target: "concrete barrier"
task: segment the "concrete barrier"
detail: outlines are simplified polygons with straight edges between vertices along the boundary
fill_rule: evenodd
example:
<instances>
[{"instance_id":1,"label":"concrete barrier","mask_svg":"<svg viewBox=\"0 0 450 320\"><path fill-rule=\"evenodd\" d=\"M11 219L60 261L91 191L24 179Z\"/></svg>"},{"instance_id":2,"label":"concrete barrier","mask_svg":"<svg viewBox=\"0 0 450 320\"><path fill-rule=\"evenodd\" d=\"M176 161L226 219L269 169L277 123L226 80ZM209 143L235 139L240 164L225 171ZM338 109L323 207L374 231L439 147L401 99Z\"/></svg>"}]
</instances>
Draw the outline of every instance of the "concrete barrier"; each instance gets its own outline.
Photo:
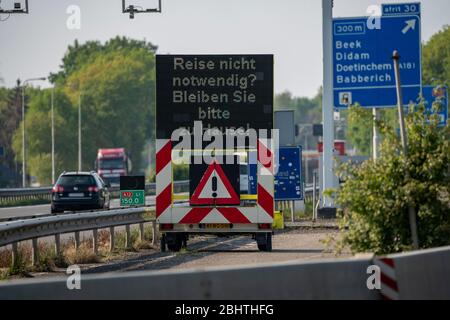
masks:
<instances>
[{"instance_id":1,"label":"concrete barrier","mask_svg":"<svg viewBox=\"0 0 450 320\"><path fill-rule=\"evenodd\" d=\"M377 300L383 297L391 299L450 299L450 247L437 249L426 250L377 258L373 260L371 256L349 259L302 263L296 262L227 268L215 268L181 271L136 272L93 275L81 275L81 290L68 290L67 285L67 278L50 278L7 281L0 284L0 300L20 299L117 299L196 300L330 300ZM368 269L374 262L381 266L381 290L369 290L367 286Z\"/></svg>"},{"instance_id":2,"label":"concrete barrier","mask_svg":"<svg viewBox=\"0 0 450 320\"><path fill-rule=\"evenodd\" d=\"M385 298L393 300L423 300L450 299L450 247L433 249L401 254L390 255L375 259L375 263L380 266L382 274L382 284L381 293Z\"/></svg>"},{"instance_id":3,"label":"concrete barrier","mask_svg":"<svg viewBox=\"0 0 450 320\"><path fill-rule=\"evenodd\" d=\"M366 272L368 267L371 263L370 259L350 259L322 262L300 263L299 262L230 268L213 268L205 270L150 272L121 273L96 275L82 275L81 282L81 290L68 290L66 284L67 278L38 279L13 281L0 284L0 299L127 299L200 300L253 300L266 299L281 300L314 299L380 299L378 291L371 291L367 289L366 282L368 276Z\"/></svg>"}]
</instances>

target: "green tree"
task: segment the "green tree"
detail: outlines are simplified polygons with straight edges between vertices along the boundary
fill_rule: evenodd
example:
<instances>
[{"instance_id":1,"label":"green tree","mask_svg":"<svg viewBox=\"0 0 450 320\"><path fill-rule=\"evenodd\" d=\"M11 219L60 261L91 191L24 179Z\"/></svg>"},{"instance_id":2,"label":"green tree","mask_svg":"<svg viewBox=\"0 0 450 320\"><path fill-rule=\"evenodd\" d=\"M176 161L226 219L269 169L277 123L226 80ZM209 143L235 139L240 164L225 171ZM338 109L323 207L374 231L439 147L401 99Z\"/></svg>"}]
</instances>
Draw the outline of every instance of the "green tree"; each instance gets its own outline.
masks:
<instances>
[{"instance_id":1,"label":"green tree","mask_svg":"<svg viewBox=\"0 0 450 320\"><path fill-rule=\"evenodd\" d=\"M55 107L56 157L57 173L66 170L73 170L77 168L78 132L78 102L81 93L82 129L82 153L83 170L92 170L98 148L124 147L130 152L134 168L139 171L148 165L143 156L144 152L149 150L149 142L153 143L154 133L155 89L155 55L156 47L150 43L121 37L117 37L103 44L97 41L90 41L80 45L77 41L68 50L62 61L61 70L49 76L56 88ZM31 174L38 177L42 185L49 183L51 167L51 135L50 108L51 94L50 90L38 91L27 89L27 145L28 170ZM17 159L21 159L21 132L17 129L14 135L14 149Z\"/></svg>"},{"instance_id":2,"label":"green tree","mask_svg":"<svg viewBox=\"0 0 450 320\"><path fill-rule=\"evenodd\" d=\"M77 109L80 91L82 102L83 165L83 169L92 169L98 148L125 147L130 153L135 165L139 167L146 140L153 139L153 122L155 106L154 72L155 64L154 55L142 49L132 49L125 54L121 52L109 52L96 58L68 77L65 91Z\"/></svg>"},{"instance_id":3,"label":"green tree","mask_svg":"<svg viewBox=\"0 0 450 320\"><path fill-rule=\"evenodd\" d=\"M360 168L344 164L338 172L346 181L340 190L335 193L337 203L342 207L341 227L343 235L340 246L349 246L353 252L372 252L379 254L398 252L411 249L412 245L408 216L408 205L414 205L417 215L420 246L426 248L446 245L450 244L450 125L443 128L437 128L438 119L434 114L429 119L424 114L424 109L423 105L414 112L410 112L406 118L406 123L409 139L409 155L407 159L403 156L400 142L395 129L383 122L378 123L385 138L381 148L381 158L377 161L367 161ZM405 174L408 169L410 177Z\"/></svg>"},{"instance_id":4,"label":"green tree","mask_svg":"<svg viewBox=\"0 0 450 320\"><path fill-rule=\"evenodd\" d=\"M18 187L19 181L15 181L14 174L18 177L19 169L12 145L12 139L14 131L18 129L21 122L21 94L20 81L18 81L17 86L11 89L4 88L0 88L0 144L4 149L5 154L3 158L0 158L0 163L3 167L4 178L0 177L0 187Z\"/></svg>"},{"instance_id":5,"label":"green tree","mask_svg":"<svg viewBox=\"0 0 450 320\"><path fill-rule=\"evenodd\" d=\"M294 97L288 90L280 94L276 95L275 100L275 110L295 110L295 121L297 124L304 123L321 123L322 119L321 108L321 100L322 94L320 89L318 94L312 99L304 97Z\"/></svg>"},{"instance_id":6,"label":"green tree","mask_svg":"<svg viewBox=\"0 0 450 320\"><path fill-rule=\"evenodd\" d=\"M372 143L373 128L374 120L371 109L364 109L359 106L351 106L348 111L347 116L348 125L347 136L348 141L356 148L359 154L369 156L371 155Z\"/></svg>"},{"instance_id":7,"label":"green tree","mask_svg":"<svg viewBox=\"0 0 450 320\"><path fill-rule=\"evenodd\" d=\"M91 63L92 60L109 52L119 52L126 54L131 50L143 50L151 53L155 53L158 47L146 41L141 41L117 36L103 44L99 41L89 41L81 45L78 40L75 40L74 44L69 46L60 66L61 70L56 73L51 73L49 77L52 83L65 83L70 75L76 72L86 65Z\"/></svg>"},{"instance_id":8,"label":"green tree","mask_svg":"<svg viewBox=\"0 0 450 320\"><path fill-rule=\"evenodd\" d=\"M28 173L37 177L41 184L46 185L51 185L51 89L44 90L36 90L31 93L30 100L27 110L26 116L27 154L27 163ZM55 170L57 174L65 170L72 170L76 169L77 149L77 131L72 129L72 124L77 120L76 115L68 98L61 90L55 90L54 108L55 130ZM13 139L13 147L18 159L22 159L22 134L21 130L17 130Z\"/></svg>"},{"instance_id":9,"label":"green tree","mask_svg":"<svg viewBox=\"0 0 450 320\"><path fill-rule=\"evenodd\" d=\"M440 85L445 84L449 87L450 83L450 26L446 26L440 31L432 36L430 40L423 46L423 79L425 84Z\"/></svg>"},{"instance_id":10,"label":"green tree","mask_svg":"<svg viewBox=\"0 0 450 320\"><path fill-rule=\"evenodd\" d=\"M358 154L366 156L371 156L373 151L373 147L372 143L373 135L374 118L372 109L364 109L358 105L354 105L347 110L341 112L347 121L347 127L346 138L349 144L355 147ZM392 108L390 109L383 109L379 110L380 115L380 119L394 129L398 127L397 108ZM381 140L383 136L381 132Z\"/></svg>"}]
</instances>

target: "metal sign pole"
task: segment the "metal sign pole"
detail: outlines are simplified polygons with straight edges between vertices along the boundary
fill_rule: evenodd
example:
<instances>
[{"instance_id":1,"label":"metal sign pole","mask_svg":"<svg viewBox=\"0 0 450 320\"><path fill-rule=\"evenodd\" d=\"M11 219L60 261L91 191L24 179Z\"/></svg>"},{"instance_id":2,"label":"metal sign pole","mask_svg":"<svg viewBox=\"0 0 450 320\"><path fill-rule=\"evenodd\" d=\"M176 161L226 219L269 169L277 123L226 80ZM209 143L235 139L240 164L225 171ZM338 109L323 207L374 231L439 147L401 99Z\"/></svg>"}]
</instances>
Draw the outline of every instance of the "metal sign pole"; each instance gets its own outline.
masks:
<instances>
[{"instance_id":1,"label":"metal sign pole","mask_svg":"<svg viewBox=\"0 0 450 320\"><path fill-rule=\"evenodd\" d=\"M51 145L52 151L51 155L52 169L52 185L56 184L55 183L55 144L54 125L54 95L55 87L53 86L51 93Z\"/></svg>"},{"instance_id":2,"label":"metal sign pole","mask_svg":"<svg viewBox=\"0 0 450 320\"><path fill-rule=\"evenodd\" d=\"M26 188L26 148L25 144L26 140L25 135L25 81L22 85L22 188Z\"/></svg>"},{"instance_id":3,"label":"metal sign pole","mask_svg":"<svg viewBox=\"0 0 450 320\"><path fill-rule=\"evenodd\" d=\"M292 221L294 224L295 220L295 201L292 201L291 203L292 217Z\"/></svg>"},{"instance_id":4,"label":"metal sign pole","mask_svg":"<svg viewBox=\"0 0 450 320\"><path fill-rule=\"evenodd\" d=\"M334 121L333 114L334 110L333 105L333 49L332 44L333 0L322 0L323 26L323 98L322 102L323 116L323 191L334 188L333 160L334 138ZM323 199L323 207L332 207L333 205L332 199L324 196Z\"/></svg>"},{"instance_id":5,"label":"metal sign pole","mask_svg":"<svg viewBox=\"0 0 450 320\"><path fill-rule=\"evenodd\" d=\"M405 126L403 104L403 98L402 93L400 73L400 69L399 64L400 56L398 51L394 51L393 56L395 73L397 94L400 131L404 157L406 160L408 156L407 135ZM414 250L419 250L419 244L415 208L410 204L408 210L409 216L409 220L413 245ZM406 170L406 180L409 180L410 175L408 167Z\"/></svg>"},{"instance_id":6,"label":"metal sign pole","mask_svg":"<svg viewBox=\"0 0 450 320\"><path fill-rule=\"evenodd\" d=\"M82 147L81 128L81 93L79 93L79 97L78 114L78 171L81 172L82 170Z\"/></svg>"},{"instance_id":7,"label":"metal sign pole","mask_svg":"<svg viewBox=\"0 0 450 320\"><path fill-rule=\"evenodd\" d=\"M314 170L313 175L313 210L313 221L317 220L316 219L316 194L317 184L316 186L317 178L317 172L318 171Z\"/></svg>"},{"instance_id":8,"label":"metal sign pole","mask_svg":"<svg viewBox=\"0 0 450 320\"><path fill-rule=\"evenodd\" d=\"M375 161L378 159L379 155L379 142L380 140L379 133L376 122L379 120L380 120L380 113L379 109L375 108L373 108L373 120L374 118L373 127L373 160Z\"/></svg>"}]
</instances>

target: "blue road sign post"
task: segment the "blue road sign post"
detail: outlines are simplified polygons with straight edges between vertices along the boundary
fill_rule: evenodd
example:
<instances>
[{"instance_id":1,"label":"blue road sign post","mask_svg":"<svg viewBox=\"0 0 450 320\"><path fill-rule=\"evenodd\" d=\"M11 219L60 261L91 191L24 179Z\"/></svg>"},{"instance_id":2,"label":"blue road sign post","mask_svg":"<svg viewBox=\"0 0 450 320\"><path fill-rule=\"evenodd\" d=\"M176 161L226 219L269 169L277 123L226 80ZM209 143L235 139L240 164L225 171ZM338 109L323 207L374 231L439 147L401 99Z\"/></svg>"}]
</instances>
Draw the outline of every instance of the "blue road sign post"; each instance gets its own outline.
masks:
<instances>
[{"instance_id":1,"label":"blue road sign post","mask_svg":"<svg viewBox=\"0 0 450 320\"><path fill-rule=\"evenodd\" d=\"M275 177L275 201L299 201L304 199L303 193L302 174L302 167L301 163L302 155L302 147L283 147L279 149L279 159L277 163L278 167L277 173Z\"/></svg>"},{"instance_id":2,"label":"blue road sign post","mask_svg":"<svg viewBox=\"0 0 450 320\"><path fill-rule=\"evenodd\" d=\"M377 29L371 26L367 17L359 18L352 18L334 19L333 25L334 101L335 108L346 108L350 105L358 103L365 108L395 107L397 103L395 76L392 58L393 51L397 50L401 55L400 67L402 80L403 98L405 106L411 102L416 102L420 95L422 86L421 67L421 27L420 6L412 7L416 10L406 15L406 8L399 5L401 9L396 9L395 5L384 5L383 10L395 12L381 17L381 28Z\"/></svg>"},{"instance_id":3,"label":"blue road sign post","mask_svg":"<svg viewBox=\"0 0 450 320\"><path fill-rule=\"evenodd\" d=\"M257 153L255 152L250 152L249 154L248 169L248 181L249 185L248 189L249 191L248 193L252 195L257 195Z\"/></svg>"},{"instance_id":4,"label":"blue road sign post","mask_svg":"<svg viewBox=\"0 0 450 320\"><path fill-rule=\"evenodd\" d=\"M427 115L437 114L440 120L439 122L439 126L446 126L448 119L448 88L443 86L442 87L428 86L423 86L423 98L426 110ZM435 110L434 107L438 107L436 113L436 108Z\"/></svg>"},{"instance_id":5,"label":"blue road sign post","mask_svg":"<svg viewBox=\"0 0 450 320\"><path fill-rule=\"evenodd\" d=\"M302 147L283 147L279 149L279 159L277 160L278 170L275 176L275 201L299 201L304 199L302 175ZM249 194L253 195L257 194L257 171L256 152L251 152L249 155L248 171L249 181Z\"/></svg>"}]
</instances>

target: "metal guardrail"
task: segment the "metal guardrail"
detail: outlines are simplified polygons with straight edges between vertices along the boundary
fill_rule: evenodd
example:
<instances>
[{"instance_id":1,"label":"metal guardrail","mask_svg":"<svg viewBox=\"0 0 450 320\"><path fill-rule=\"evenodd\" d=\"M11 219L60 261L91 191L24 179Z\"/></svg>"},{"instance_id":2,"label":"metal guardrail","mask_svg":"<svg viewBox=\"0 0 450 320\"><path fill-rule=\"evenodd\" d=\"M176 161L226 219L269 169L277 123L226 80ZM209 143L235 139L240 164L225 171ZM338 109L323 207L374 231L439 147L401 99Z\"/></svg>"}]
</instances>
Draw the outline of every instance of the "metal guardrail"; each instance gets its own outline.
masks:
<instances>
[{"instance_id":1,"label":"metal guardrail","mask_svg":"<svg viewBox=\"0 0 450 320\"><path fill-rule=\"evenodd\" d=\"M42 188L28 188L6 189L0 189L0 204L8 204L20 201L35 200L44 200L51 201L51 195L52 187L44 187Z\"/></svg>"},{"instance_id":2,"label":"metal guardrail","mask_svg":"<svg viewBox=\"0 0 450 320\"><path fill-rule=\"evenodd\" d=\"M18 201L37 200L47 201L51 202L52 187L44 187L40 188L26 188L4 189L0 189L0 204L6 204L13 203ZM184 181L175 181L173 185L175 194L181 192L188 190L189 186L189 179ZM146 195L154 195L156 192L156 183L146 184ZM118 187L112 187L108 190L110 190L112 197L119 197L119 191L120 191Z\"/></svg>"},{"instance_id":3,"label":"metal guardrail","mask_svg":"<svg viewBox=\"0 0 450 320\"><path fill-rule=\"evenodd\" d=\"M311 186L312 187L306 187L304 193L304 201L308 203L312 203L313 201L313 193L314 188ZM318 187L317 186L316 191L318 191L321 189Z\"/></svg>"},{"instance_id":4,"label":"metal guardrail","mask_svg":"<svg viewBox=\"0 0 450 320\"><path fill-rule=\"evenodd\" d=\"M42 200L51 201L51 195L52 187L44 187L42 188L27 188L5 189L0 189L0 205L4 204L8 204L20 201L29 200ZM184 181L178 181L174 182L174 193L179 193L188 191L189 185L189 179ZM305 202L312 202L313 194L313 187L307 187L304 192ZM150 184L146 184L146 195L154 195L156 192L156 186L155 182ZM119 191L120 191L118 187L111 187L110 190L112 197L119 197Z\"/></svg>"},{"instance_id":5,"label":"metal guardrail","mask_svg":"<svg viewBox=\"0 0 450 320\"><path fill-rule=\"evenodd\" d=\"M141 240L144 240L144 223L152 223L153 238L151 243L155 244L157 235L156 220L144 217L150 211L146 208L129 208L127 209L122 209L84 213L80 213L52 216L48 216L25 220L19 220L0 224L0 247L8 245L12 245L12 263L15 264L18 256L18 242L32 240L33 246L33 265L39 260L39 254L38 239L50 236L55 236L55 246L57 255L61 255L60 234L75 233L75 246L77 249L80 245L80 232L93 230L93 250L96 255L98 252L98 229L110 228L110 251L114 250L115 244L115 232L114 228L120 226L125 226L126 230L126 244L127 248L131 248L131 234L130 225L138 224L140 233Z\"/></svg>"},{"instance_id":6,"label":"metal guardrail","mask_svg":"<svg viewBox=\"0 0 450 320\"><path fill-rule=\"evenodd\" d=\"M0 224L0 247L17 242L59 234L119 226L149 222L142 217L147 211L142 208L132 208L130 209L123 209L86 213L80 213L46 217L24 220L19 220Z\"/></svg>"}]
</instances>

